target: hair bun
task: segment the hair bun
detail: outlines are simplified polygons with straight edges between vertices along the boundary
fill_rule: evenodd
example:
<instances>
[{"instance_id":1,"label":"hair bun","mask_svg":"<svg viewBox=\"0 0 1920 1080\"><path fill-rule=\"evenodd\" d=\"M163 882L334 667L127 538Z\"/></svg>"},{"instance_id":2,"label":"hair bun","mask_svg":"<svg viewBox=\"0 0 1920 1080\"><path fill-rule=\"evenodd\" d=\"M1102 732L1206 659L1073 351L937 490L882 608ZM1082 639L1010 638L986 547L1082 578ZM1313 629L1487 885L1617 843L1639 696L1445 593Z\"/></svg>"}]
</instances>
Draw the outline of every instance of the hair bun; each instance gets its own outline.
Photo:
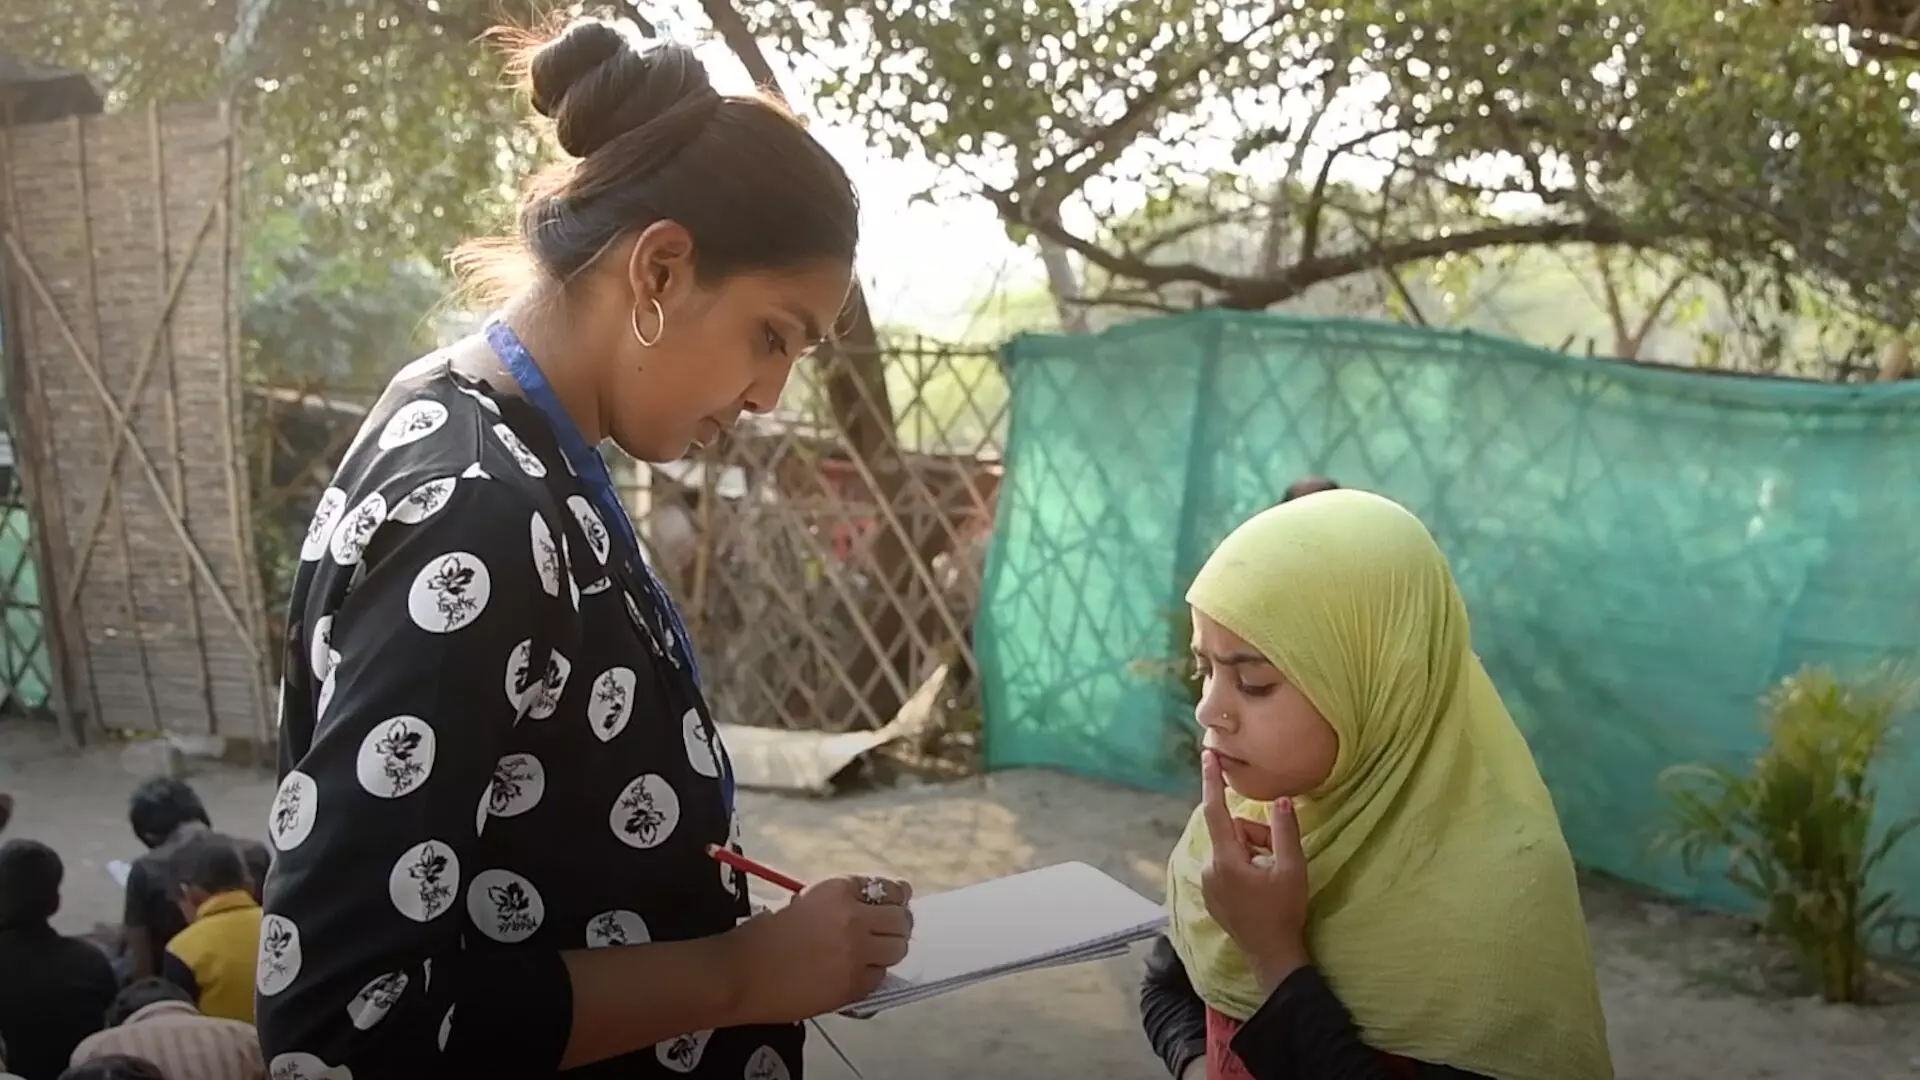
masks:
<instances>
[{"instance_id":1,"label":"hair bun","mask_svg":"<svg viewBox=\"0 0 1920 1080\"><path fill-rule=\"evenodd\" d=\"M683 145L711 113L699 106L718 103L704 66L689 47L666 42L640 51L623 32L607 21L589 18L575 21L534 53L528 65L534 109L555 122L555 135L563 151L577 158L586 157L615 138L658 120L677 130L672 141Z\"/></svg>"}]
</instances>

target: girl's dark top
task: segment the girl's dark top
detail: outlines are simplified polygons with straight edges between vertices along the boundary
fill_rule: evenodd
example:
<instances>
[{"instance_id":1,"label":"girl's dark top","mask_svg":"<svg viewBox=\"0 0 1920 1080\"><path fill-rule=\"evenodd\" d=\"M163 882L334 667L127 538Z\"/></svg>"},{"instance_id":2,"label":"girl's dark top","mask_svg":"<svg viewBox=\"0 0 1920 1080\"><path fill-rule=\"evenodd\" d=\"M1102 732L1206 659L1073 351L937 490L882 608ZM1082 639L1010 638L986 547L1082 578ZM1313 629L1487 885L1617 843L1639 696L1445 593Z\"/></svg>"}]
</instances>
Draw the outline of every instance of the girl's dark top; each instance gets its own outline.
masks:
<instances>
[{"instance_id":1,"label":"girl's dark top","mask_svg":"<svg viewBox=\"0 0 1920 1080\"><path fill-rule=\"evenodd\" d=\"M562 951L704 937L726 932L750 913L744 879L706 856L708 843L738 844L719 744L696 680L669 636L672 618L628 563L542 411L525 398L484 349L467 346L415 362L394 379L324 494L305 538L291 604L280 738L280 783L268 824L276 858L265 889L256 1019L274 1080L417 1078L433 1076L554 1076L569 1037L573 1003ZM784 1025L701 1032L565 1074L572 1080L684 1076L785 1080L802 1075L802 1028Z\"/></svg>"},{"instance_id":2,"label":"girl's dark top","mask_svg":"<svg viewBox=\"0 0 1920 1080\"><path fill-rule=\"evenodd\" d=\"M1254 1080L1488 1080L1453 1068L1391 1057L1366 1045L1351 1017L1318 970L1310 966L1299 969L1281 983L1257 1012L1246 1020L1231 1040L1231 1049ZM1169 939L1161 935L1152 945L1141 990L1142 1025L1155 1051L1175 1078L1192 1062L1207 1055L1207 1008L1197 994Z\"/></svg>"}]
</instances>

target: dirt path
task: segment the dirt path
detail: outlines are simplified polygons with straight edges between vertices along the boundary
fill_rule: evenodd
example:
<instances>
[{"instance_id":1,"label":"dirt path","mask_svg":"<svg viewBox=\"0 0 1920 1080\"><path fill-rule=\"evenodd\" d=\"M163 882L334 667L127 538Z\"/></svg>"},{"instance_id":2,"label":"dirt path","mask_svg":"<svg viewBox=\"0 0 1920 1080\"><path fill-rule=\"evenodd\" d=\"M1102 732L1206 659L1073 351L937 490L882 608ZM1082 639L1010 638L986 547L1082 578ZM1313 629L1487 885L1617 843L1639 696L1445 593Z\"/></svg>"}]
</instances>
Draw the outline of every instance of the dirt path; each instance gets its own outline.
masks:
<instances>
[{"instance_id":1,"label":"dirt path","mask_svg":"<svg viewBox=\"0 0 1920 1080\"><path fill-rule=\"evenodd\" d=\"M1733 1080L1778 1077L1800 1080L1893 1080L1920 1076L1920 1004L1854 1011L1803 1001L1755 998L1735 991L1755 963L1753 949L1727 920L1681 913L1602 885L1587 898L1619 1076L1624 1080ZM807 875L849 870L890 870L931 891L1069 858L1090 862L1152 895L1158 895L1161 862L1186 813L1182 802L1047 773L1022 771L946 786L878 792L826 802L742 794L747 840L758 855ZM1139 1034L1135 1009L1136 961L1122 959L1006 980L863 1022L829 1019L826 1027L869 1080L886 1078L1039 1080L1073 1076L1149 1080L1164 1076ZM62 927L75 932L118 917L119 896L103 867L137 847L124 822L124 798L134 783L112 751L63 755L40 726L0 723L0 784L21 798L9 836L39 837L57 848L69 864ZM273 791L268 777L242 770L205 768L192 777L219 825L255 836ZM847 1071L816 1039L809 1075L839 1080Z\"/></svg>"}]
</instances>

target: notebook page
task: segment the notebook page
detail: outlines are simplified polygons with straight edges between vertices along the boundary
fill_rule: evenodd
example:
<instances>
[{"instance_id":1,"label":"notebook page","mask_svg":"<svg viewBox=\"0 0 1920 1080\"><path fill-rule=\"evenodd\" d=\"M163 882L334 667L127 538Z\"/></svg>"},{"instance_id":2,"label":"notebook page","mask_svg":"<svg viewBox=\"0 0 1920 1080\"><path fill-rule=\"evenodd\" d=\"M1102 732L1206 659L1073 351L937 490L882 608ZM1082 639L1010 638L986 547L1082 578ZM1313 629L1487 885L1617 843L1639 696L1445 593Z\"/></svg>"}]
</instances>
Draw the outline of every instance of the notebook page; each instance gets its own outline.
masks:
<instances>
[{"instance_id":1,"label":"notebook page","mask_svg":"<svg viewBox=\"0 0 1920 1080\"><path fill-rule=\"evenodd\" d=\"M913 900L915 923L909 954L858 1010L885 1005L895 998L918 998L1000 974L1117 954L1129 943L1150 935L1165 925L1165 909L1089 865L1071 861Z\"/></svg>"}]
</instances>

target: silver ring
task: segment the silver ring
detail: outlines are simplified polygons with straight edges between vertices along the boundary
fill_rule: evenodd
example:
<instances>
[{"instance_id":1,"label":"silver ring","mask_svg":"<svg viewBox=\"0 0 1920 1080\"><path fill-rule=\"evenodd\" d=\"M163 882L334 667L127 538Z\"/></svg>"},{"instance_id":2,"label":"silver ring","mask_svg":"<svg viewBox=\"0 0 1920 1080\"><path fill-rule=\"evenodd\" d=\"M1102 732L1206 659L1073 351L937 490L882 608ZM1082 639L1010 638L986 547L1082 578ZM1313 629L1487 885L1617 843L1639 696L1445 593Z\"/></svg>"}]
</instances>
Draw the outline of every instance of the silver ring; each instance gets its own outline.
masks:
<instances>
[{"instance_id":1,"label":"silver ring","mask_svg":"<svg viewBox=\"0 0 1920 1080\"><path fill-rule=\"evenodd\" d=\"M859 898L862 903L869 905L883 905L888 903L887 888L881 879L868 877L863 879Z\"/></svg>"}]
</instances>

